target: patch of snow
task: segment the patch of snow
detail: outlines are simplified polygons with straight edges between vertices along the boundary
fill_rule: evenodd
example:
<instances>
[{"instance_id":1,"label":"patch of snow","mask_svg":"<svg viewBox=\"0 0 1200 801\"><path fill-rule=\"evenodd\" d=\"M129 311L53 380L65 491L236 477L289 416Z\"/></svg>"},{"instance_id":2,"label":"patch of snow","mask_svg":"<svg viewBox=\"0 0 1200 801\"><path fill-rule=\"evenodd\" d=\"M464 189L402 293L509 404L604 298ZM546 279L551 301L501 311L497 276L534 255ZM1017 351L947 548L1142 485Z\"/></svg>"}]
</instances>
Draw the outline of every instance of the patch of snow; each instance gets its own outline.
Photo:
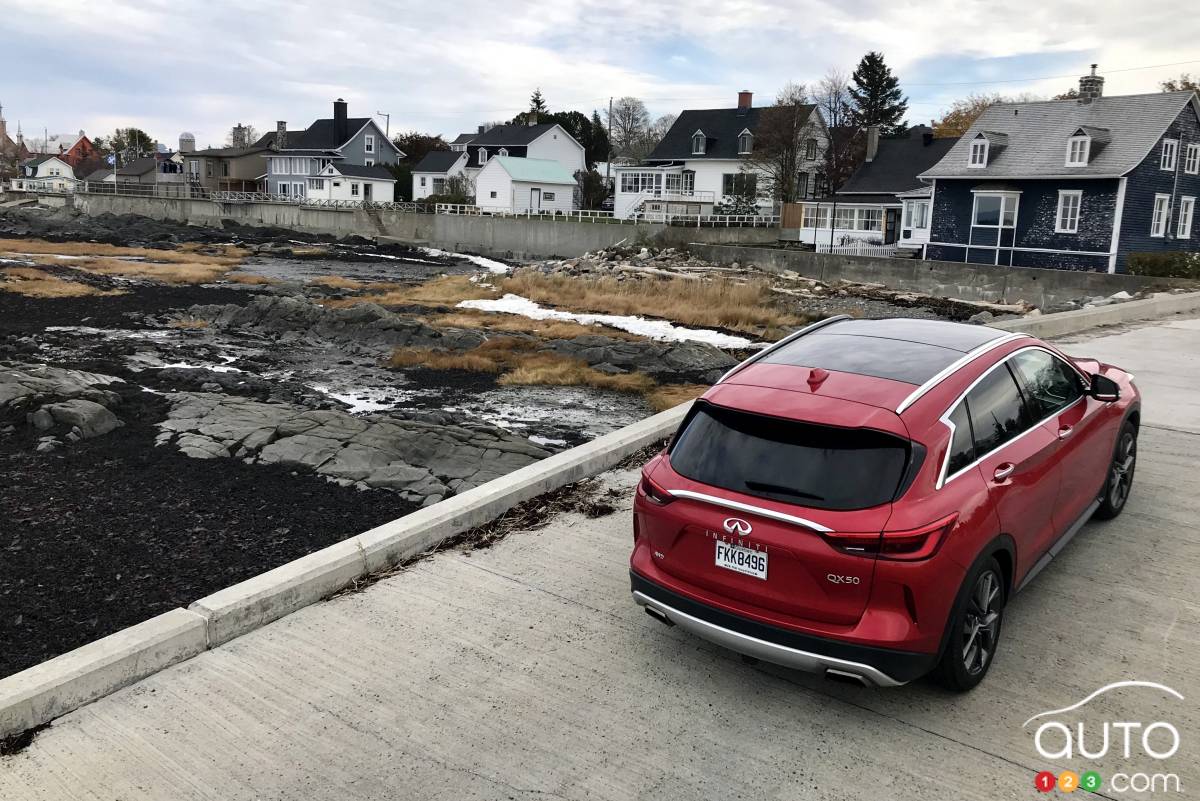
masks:
<instances>
[{"instance_id":1,"label":"patch of snow","mask_svg":"<svg viewBox=\"0 0 1200 801\"><path fill-rule=\"evenodd\" d=\"M219 373L246 373L247 371L228 366L228 363L222 365L204 364L199 364L184 362L176 362L172 363L166 363L159 365L149 366L148 369L165 369L170 368L193 369L204 369Z\"/></svg>"},{"instance_id":2,"label":"patch of snow","mask_svg":"<svg viewBox=\"0 0 1200 801\"><path fill-rule=\"evenodd\" d=\"M446 251L437 248L423 247L419 249L428 255L461 259L468 261L486 269L491 273L500 274L506 274L512 271L511 266L498 261L481 256Z\"/></svg>"},{"instance_id":3,"label":"patch of snow","mask_svg":"<svg viewBox=\"0 0 1200 801\"><path fill-rule=\"evenodd\" d=\"M370 258L377 258L438 266L441 263L410 257L403 257L379 253L368 253L356 251L351 251L355 255Z\"/></svg>"},{"instance_id":4,"label":"patch of snow","mask_svg":"<svg viewBox=\"0 0 1200 801\"><path fill-rule=\"evenodd\" d=\"M510 293L498 299L466 300L459 303L457 307L519 315L538 320L558 320L575 322L586 325L604 325L648 338L661 341L695 341L709 344L719 348L742 349L764 347L764 343L757 343L749 339L706 329L696 329L679 326L664 320L650 320L642 317L596 314L581 314L546 308L526 298Z\"/></svg>"},{"instance_id":5,"label":"patch of snow","mask_svg":"<svg viewBox=\"0 0 1200 801\"><path fill-rule=\"evenodd\" d=\"M346 410L352 414L393 410L398 404L396 397L402 393L392 389L366 388L353 388L346 391L336 392L329 385L315 384L307 384L310 388L339 401L350 407Z\"/></svg>"},{"instance_id":6,"label":"patch of snow","mask_svg":"<svg viewBox=\"0 0 1200 801\"><path fill-rule=\"evenodd\" d=\"M547 446L557 446L562 447L568 444L566 440L558 439L554 439L534 435L527 437L531 442L538 445Z\"/></svg>"}]
</instances>

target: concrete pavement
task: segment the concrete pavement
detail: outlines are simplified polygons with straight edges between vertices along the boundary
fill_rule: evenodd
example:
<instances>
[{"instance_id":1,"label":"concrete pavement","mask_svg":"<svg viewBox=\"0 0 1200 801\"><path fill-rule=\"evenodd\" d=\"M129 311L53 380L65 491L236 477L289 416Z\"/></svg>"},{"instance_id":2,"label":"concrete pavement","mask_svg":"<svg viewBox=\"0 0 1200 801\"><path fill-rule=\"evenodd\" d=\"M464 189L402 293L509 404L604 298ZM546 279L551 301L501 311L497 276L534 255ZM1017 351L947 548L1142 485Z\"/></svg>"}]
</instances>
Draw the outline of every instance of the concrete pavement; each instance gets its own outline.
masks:
<instances>
[{"instance_id":1,"label":"concrete pavement","mask_svg":"<svg viewBox=\"0 0 1200 801\"><path fill-rule=\"evenodd\" d=\"M541 530L516 533L486 552L440 554L360 593L314 605L67 715L15 757L0 758L0 799L31 799L698 798L1031 798L1035 771L1097 768L1106 779L1132 766L1117 758L1047 761L1036 754L1023 722L1036 713L1073 704L1105 684L1127 678L1161 682L1185 695L1184 703L1144 690L1120 690L1095 703L1108 720L1172 721L1184 742L1175 758L1131 767L1178 774L1186 798L1200 786L1196 664L1200 656L1200 472L1200 416L1185 404L1200 387L1200 371L1182 366L1200 350L1200 324L1193 320L1123 330L1069 345L1068 351L1114 360L1136 371L1146 399L1137 483L1125 515L1111 523L1090 524L1008 609L1002 647L987 681L971 694L953 697L924 682L891 691L854 688L769 666L744 665L735 655L654 622L631 603L628 592L629 498L636 472L608 473L604 479L626 498L616 514L596 519L563 515Z\"/></svg>"}]
</instances>

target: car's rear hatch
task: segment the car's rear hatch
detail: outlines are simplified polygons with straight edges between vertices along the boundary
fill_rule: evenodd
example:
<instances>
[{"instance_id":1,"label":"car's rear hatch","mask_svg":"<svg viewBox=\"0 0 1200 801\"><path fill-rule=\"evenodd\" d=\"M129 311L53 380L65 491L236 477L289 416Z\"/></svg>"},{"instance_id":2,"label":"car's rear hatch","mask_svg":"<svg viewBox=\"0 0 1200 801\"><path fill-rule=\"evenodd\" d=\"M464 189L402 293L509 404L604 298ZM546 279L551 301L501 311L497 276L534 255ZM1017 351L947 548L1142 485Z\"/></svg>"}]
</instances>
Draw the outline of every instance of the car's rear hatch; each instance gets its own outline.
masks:
<instances>
[{"instance_id":1,"label":"car's rear hatch","mask_svg":"<svg viewBox=\"0 0 1200 801\"><path fill-rule=\"evenodd\" d=\"M691 585L770 613L830 624L851 625L859 620L869 599L874 563L870 547L860 554L846 549L846 534L880 534L886 527L896 492L909 473L912 448L897 417L891 412L843 400L826 409L829 399L774 389L741 386L736 393L739 410L718 405L723 396L733 396L719 386L694 408L666 458L656 465L648 477L673 497L647 528L660 570ZM748 401L752 408L787 409L787 418L744 410ZM866 426L845 426L847 406L853 407ZM745 547L749 553L740 553L730 546ZM749 556L761 552L767 559Z\"/></svg>"}]
</instances>

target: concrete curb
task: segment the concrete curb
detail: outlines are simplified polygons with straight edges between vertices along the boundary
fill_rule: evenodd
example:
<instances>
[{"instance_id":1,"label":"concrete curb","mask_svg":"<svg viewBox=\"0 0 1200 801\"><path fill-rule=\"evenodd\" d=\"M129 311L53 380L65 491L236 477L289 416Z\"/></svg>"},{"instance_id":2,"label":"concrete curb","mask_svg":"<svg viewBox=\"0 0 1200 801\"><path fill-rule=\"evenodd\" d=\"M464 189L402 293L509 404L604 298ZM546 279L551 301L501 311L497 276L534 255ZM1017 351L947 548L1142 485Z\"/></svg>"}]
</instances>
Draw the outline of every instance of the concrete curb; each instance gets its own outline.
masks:
<instances>
[{"instance_id":1,"label":"concrete curb","mask_svg":"<svg viewBox=\"0 0 1200 801\"><path fill-rule=\"evenodd\" d=\"M0 680L0 738L9 736L49 721L169 666L217 646L325 598L359 578L423 552L443 540L491 520L521 502L608 469L636 451L673 433L691 405L684 404L543 460L441 502L197 600L187 610L176 609Z\"/></svg>"},{"instance_id":2,"label":"concrete curb","mask_svg":"<svg viewBox=\"0 0 1200 801\"><path fill-rule=\"evenodd\" d=\"M1162 294L1146 299L1113 304L1089 309L1080 309L1048 315L1001 321L990 325L999 329L1024 332L1040 338L1050 338L1076 333L1093 328L1133 321L1155 319L1172 315L1200 311L1200 292L1179 294Z\"/></svg>"},{"instance_id":3,"label":"concrete curb","mask_svg":"<svg viewBox=\"0 0 1200 801\"><path fill-rule=\"evenodd\" d=\"M0 737L7 737L46 722L148 676L166 667L201 653L207 648L206 621L198 614L177 608L6 678L0 681Z\"/></svg>"}]
</instances>

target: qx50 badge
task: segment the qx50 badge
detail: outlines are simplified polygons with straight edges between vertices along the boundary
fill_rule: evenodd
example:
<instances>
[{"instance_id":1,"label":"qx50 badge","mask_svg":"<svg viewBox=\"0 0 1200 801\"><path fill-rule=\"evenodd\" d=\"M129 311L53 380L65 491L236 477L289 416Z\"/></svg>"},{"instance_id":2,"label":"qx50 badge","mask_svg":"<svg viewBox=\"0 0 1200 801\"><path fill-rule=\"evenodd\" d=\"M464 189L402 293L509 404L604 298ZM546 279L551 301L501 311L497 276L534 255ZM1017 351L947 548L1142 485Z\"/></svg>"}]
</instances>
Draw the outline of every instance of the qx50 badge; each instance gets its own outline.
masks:
<instances>
[{"instance_id":1,"label":"qx50 badge","mask_svg":"<svg viewBox=\"0 0 1200 801\"><path fill-rule=\"evenodd\" d=\"M746 521L739 518L732 517L724 520L723 524L724 532L742 537L747 536L752 532L752 526Z\"/></svg>"}]
</instances>

